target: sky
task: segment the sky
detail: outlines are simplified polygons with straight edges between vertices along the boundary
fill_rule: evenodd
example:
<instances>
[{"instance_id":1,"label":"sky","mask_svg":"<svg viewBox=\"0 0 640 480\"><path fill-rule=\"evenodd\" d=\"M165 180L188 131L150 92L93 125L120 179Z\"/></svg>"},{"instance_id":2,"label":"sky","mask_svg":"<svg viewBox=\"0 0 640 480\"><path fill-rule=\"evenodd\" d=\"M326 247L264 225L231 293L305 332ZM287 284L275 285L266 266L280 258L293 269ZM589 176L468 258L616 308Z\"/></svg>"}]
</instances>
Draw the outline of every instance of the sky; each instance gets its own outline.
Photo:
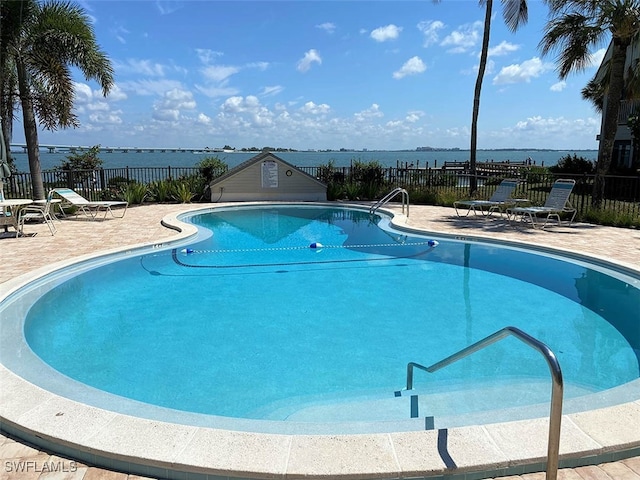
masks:
<instances>
[{"instance_id":1,"label":"sky","mask_svg":"<svg viewBox=\"0 0 640 480\"><path fill-rule=\"evenodd\" d=\"M411 150L422 146L469 149L473 98L482 39L485 9L475 0L354 1L220 1L86 0L79 2L92 23L99 46L112 62L116 83L105 98L98 85L75 70L75 110L80 122L80 128L39 132L40 144L127 147L246 148L267 146L297 149ZM482 88L478 126L478 148L596 149L601 117L591 104L581 98L581 90L597 71L607 45L600 45L592 53L592 66L561 81L557 75L555 52L542 58L539 46L548 17L548 7L540 0L528 0L529 21L514 34L505 27L501 2L495 0L488 63ZM25 142L20 118L14 128L13 143Z\"/></svg>"}]
</instances>

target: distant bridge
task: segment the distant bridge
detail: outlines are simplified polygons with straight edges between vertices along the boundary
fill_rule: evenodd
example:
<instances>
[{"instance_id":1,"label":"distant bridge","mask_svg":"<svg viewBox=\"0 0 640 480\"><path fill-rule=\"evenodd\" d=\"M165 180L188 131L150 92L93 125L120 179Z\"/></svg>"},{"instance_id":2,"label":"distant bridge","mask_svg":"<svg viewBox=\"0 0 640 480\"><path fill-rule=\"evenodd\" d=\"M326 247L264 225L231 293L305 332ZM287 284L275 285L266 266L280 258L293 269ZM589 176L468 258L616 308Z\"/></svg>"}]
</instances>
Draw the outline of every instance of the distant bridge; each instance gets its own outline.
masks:
<instances>
[{"instance_id":1,"label":"distant bridge","mask_svg":"<svg viewBox=\"0 0 640 480\"><path fill-rule=\"evenodd\" d=\"M187 148L171 147L167 148L149 147L107 147L99 146L99 152L104 153L127 153L131 152L140 153L162 153L189 152L212 153L230 153L234 151L230 150L225 150L221 148ZM40 144L39 147L42 150L48 150L49 153L55 153L66 152L75 154L76 153L90 150L92 147L87 146ZM22 144L13 143L9 145L13 149L18 149L22 148L24 154L27 152L27 144Z\"/></svg>"}]
</instances>

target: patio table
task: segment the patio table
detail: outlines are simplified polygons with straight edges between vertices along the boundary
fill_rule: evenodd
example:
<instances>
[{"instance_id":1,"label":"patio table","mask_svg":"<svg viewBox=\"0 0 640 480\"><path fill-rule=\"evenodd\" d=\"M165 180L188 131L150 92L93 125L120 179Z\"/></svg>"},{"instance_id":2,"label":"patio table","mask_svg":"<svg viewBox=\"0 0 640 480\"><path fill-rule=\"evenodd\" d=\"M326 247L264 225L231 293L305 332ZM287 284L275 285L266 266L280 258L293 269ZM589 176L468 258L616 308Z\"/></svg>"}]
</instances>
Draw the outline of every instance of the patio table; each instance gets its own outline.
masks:
<instances>
[{"instance_id":1,"label":"patio table","mask_svg":"<svg viewBox=\"0 0 640 480\"><path fill-rule=\"evenodd\" d=\"M19 212L22 207L32 204L34 200L25 198L19 198L17 199L5 199L0 201L0 226L4 226L5 232L7 232L10 225L16 230L16 237L19 237ZM10 215L6 215L7 211L9 211Z\"/></svg>"}]
</instances>

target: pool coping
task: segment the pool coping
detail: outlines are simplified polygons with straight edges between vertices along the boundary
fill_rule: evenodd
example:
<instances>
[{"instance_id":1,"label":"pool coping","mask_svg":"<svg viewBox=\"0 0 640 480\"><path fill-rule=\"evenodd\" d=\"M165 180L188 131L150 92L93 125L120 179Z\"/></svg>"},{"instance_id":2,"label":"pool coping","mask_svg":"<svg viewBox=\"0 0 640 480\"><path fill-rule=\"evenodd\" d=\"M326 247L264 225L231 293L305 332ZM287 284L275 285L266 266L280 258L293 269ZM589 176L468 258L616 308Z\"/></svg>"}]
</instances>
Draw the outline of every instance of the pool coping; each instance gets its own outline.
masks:
<instances>
[{"instance_id":1,"label":"pool coping","mask_svg":"<svg viewBox=\"0 0 640 480\"><path fill-rule=\"evenodd\" d=\"M272 478L404 478L444 475L469 479L526 473L545 470L548 434L548 418L410 432L332 435L295 435L246 432L168 423L107 411L58 396L31 384L0 364L0 429L46 449L95 465L159 478L218 478L237 477L263 479ZM560 467L568 467L612 461L640 454L640 399L607 408L563 415L560 451ZM47 272L88 259L119 253L175 245L195 235L198 228L180 221L183 212L163 217L162 224L179 232L172 240L115 249L52 264L0 284L0 299ZM408 226L406 217L385 209L380 209L392 217L392 224L401 229L451 238L496 241L480 235L455 236ZM638 273L637 268L599 257L599 261L623 266ZM497 243L530 246L524 242L502 241ZM551 252L576 254L557 248L546 247ZM187 214L217 207L191 209Z\"/></svg>"}]
</instances>

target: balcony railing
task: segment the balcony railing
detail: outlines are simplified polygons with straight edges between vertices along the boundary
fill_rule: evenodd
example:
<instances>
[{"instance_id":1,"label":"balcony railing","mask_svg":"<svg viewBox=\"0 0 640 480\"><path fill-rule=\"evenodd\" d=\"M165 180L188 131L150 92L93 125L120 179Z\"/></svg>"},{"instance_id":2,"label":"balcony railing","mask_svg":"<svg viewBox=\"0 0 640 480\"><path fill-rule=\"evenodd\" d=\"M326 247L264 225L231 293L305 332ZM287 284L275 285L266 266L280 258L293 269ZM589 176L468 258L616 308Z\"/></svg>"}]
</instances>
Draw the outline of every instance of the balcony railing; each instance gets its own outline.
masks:
<instances>
[{"instance_id":1,"label":"balcony railing","mask_svg":"<svg viewBox=\"0 0 640 480\"><path fill-rule=\"evenodd\" d=\"M629 116L633 114L640 114L640 100L622 100L620 104L618 116L618 125L627 125Z\"/></svg>"}]
</instances>

